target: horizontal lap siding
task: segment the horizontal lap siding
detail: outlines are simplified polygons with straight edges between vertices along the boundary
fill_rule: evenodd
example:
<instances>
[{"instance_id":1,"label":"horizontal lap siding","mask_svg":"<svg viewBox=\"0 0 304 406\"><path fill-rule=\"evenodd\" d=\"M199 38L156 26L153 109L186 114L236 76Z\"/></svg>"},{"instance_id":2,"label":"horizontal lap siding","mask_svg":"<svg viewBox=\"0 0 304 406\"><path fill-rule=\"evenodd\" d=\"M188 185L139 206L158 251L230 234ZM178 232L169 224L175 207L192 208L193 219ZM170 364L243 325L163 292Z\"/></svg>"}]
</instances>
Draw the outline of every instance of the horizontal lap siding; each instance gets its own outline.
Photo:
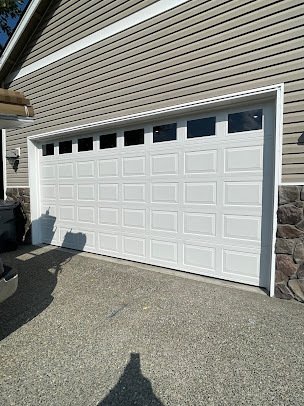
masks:
<instances>
[{"instance_id":1,"label":"horizontal lap siding","mask_svg":"<svg viewBox=\"0 0 304 406\"><path fill-rule=\"evenodd\" d=\"M26 142L24 139L20 141L11 142L7 142L7 147L6 145L7 150L14 149L12 148L20 147L20 155L19 164L16 172L11 163L8 159L6 163L7 182L7 186L28 186L28 156ZM9 135L7 138L9 139Z\"/></svg>"},{"instance_id":2,"label":"horizontal lap siding","mask_svg":"<svg viewBox=\"0 0 304 406\"><path fill-rule=\"evenodd\" d=\"M205 51L207 55L228 49L237 47L239 42L254 45L255 36L259 37L261 28L266 27L261 36L265 38L276 33L274 26L279 22L283 23L277 32L284 32L288 29L301 26L302 22L298 18L298 8L286 9L278 15L273 15L273 9L268 7L258 10L261 19L259 29L251 17L252 2L240 8L235 1L225 5L225 14L221 15L219 9L216 16L212 19L209 13L216 13L213 9L209 10L207 6L212 7L209 2L203 6L198 6L188 11L176 12L171 11L172 21L165 17L166 13L128 30L127 35L123 32L81 51L77 53L77 64L75 64L75 54L65 58L65 75L72 75L75 80L87 70L88 64L96 70L108 66L108 70L116 69L114 63L119 61L117 68L125 65L130 72L131 58L135 58L136 63L143 61L144 66L151 66L151 56L154 61L159 62L155 57L170 59L170 65L176 64L175 59L177 54L185 55L198 49ZM33 73L28 79L24 78L22 82L25 86L28 82L35 84L38 80L39 90L43 90L40 85L48 82L45 72L41 70ZM62 60L52 64L52 71L54 75L58 74L64 80L62 76ZM236 17L236 10L241 10L246 13L240 17ZM293 25L286 19L297 19ZM252 35L247 37L248 31ZM189 6L190 2L182 7ZM225 40L223 43L223 35L225 35ZM234 42L229 41L234 38Z\"/></svg>"},{"instance_id":3,"label":"horizontal lap siding","mask_svg":"<svg viewBox=\"0 0 304 406\"><path fill-rule=\"evenodd\" d=\"M86 89L88 93L94 91L90 96L97 96L102 88L103 94L108 86L113 86L116 84L124 83L126 87L137 85L141 83L148 83L153 80L175 74L181 77L190 77L191 73L199 76L201 72L193 70L202 70L206 73L222 70L222 65L219 63L225 63L225 68L235 66L236 70L240 64L248 63L248 53L251 57L250 63L256 65L266 57L274 56L272 64L281 62L281 53L295 50L294 55L298 60L298 50L303 43L303 39L299 37L304 28L298 27L285 34L270 36L265 43L265 48L259 49L259 43L236 46L232 41L227 45L232 47L208 55L207 49L191 50L188 48L180 50L175 50L174 65L168 65L168 55L164 61L164 54L157 54L162 50L154 51L154 55L144 61L136 55L126 61L119 60L113 61L111 57L108 61L103 60L103 63L94 63L94 70L96 73L96 77L92 77L92 72L73 72L75 77L69 81L67 89L72 96L82 97L79 93L79 79L86 82ZM62 92L62 87L65 82L62 73L53 71L57 83L50 89L45 77L37 78L39 89L35 94L36 100L40 104L47 88L51 97L57 97L63 100L65 96ZM22 83L26 87L27 91L31 91L34 85ZM151 68L151 57L154 62L153 72L147 74ZM287 34L289 41L284 43ZM132 70L129 68L132 64ZM110 87L109 91L113 91ZM115 70L115 63L117 66Z\"/></svg>"},{"instance_id":4,"label":"horizontal lap siding","mask_svg":"<svg viewBox=\"0 0 304 406\"><path fill-rule=\"evenodd\" d=\"M94 32L122 19L135 12L156 2L158 0L133 0L131 3L124 0L104 0L100 2L95 0L87 1L83 0L73 1L73 2L65 0L60 2L56 1L50 5L46 14L46 23L42 24L41 29L36 32L28 45L26 54L22 59L22 65L26 66L74 42L87 36Z\"/></svg>"},{"instance_id":5,"label":"horizontal lap siding","mask_svg":"<svg viewBox=\"0 0 304 406\"><path fill-rule=\"evenodd\" d=\"M9 131L8 141L13 149L22 133L23 138L27 136L133 113L278 83L285 82L284 137L283 144L283 168L284 180L298 179L304 165L304 145L298 145L300 136L303 131L304 90L303 47L303 22L304 6L302 1L258 1L241 1L230 1L208 2L190 1L176 8L70 56L36 72L14 81L11 86L15 89L23 91L30 98L35 110L35 124L22 130ZM14 173L9 174L9 182L28 182L22 169L22 177Z\"/></svg>"}]
</instances>

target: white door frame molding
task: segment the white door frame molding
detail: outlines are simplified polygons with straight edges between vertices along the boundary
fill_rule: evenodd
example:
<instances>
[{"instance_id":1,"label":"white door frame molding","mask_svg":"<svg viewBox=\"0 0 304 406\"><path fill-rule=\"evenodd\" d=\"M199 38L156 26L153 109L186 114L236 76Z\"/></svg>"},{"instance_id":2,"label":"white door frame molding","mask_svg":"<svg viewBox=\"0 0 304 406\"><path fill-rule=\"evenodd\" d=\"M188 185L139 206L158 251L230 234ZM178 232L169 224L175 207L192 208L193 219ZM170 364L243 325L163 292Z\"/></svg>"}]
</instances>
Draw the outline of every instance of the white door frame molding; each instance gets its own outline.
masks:
<instances>
[{"instance_id":1,"label":"white door frame molding","mask_svg":"<svg viewBox=\"0 0 304 406\"><path fill-rule=\"evenodd\" d=\"M40 149L38 145L41 141L45 141L51 138L62 138L68 136L80 134L84 131L90 131L103 128L110 128L119 124L135 124L143 120L152 119L158 117L167 117L171 115L186 114L190 114L194 113L199 109L201 113L204 109L218 108L247 102L246 103L267 98L273 98L275 109L275 147L274 162L275 168L274 172L273 209L273 219L271 259L271 268L269 284L268 288L270 296L274 296L275 278L275 247L277 224L276 214L278 206L278 187L281 182L282 150L283 116L284 88L284 84L274 85L212 98L167 107L130 115L99 121L89 124L72 127L65 129L48 132L28 137L29 171L29 181L31 202L32 232L33 244L41 244L41 233L36 221L40 215L40 188L39 157Z\"/></svg>"},{"instance_id":2,"label":"white door frame molding","mask_svg":"<svg viewBox=\"0 0 304 406\"><path fill-rule=\"evenodd\" d=\"M2 129L2 135L1 139L2 145L2 159L3 177L3 183L4 199L6 199L7 181L7 172L6 153L6 130L4 129Z\"/></svg>"}]
</instances>

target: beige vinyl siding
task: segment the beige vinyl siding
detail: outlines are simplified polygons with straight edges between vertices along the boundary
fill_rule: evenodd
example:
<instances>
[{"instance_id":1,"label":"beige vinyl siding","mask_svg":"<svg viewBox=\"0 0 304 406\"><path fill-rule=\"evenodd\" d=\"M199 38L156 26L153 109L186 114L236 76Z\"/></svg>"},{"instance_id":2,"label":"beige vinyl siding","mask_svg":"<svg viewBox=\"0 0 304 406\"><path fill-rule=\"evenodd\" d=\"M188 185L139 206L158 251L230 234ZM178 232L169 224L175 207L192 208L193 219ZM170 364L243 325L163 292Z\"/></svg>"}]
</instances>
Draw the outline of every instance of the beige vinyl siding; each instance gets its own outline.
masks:
<instances>
[{"instance_id":1,"label":"beige vinyl siding","mask_svg":"<svg viewBox=\"0 0 304 406\"><path fill-rule=\"evenodd\" d=\"M12 147L27 136L162 107L284 82L285 86L283 165L283 181L299 181L304 165L304 145L298 145L299 138L304 130L303 117L304 106L303 23L304 5L302 1L230 1L208 2L190 0L186 3L130 29L80 51L49 66L15 81L10 86L17 90L21 90L31 99L36 115L35 124L28 128L8 132L8 145ZM22 159L17 173L9 173L8 184L22 185L27 183L26 170L26 160Z\"/></svg>"},{"instance_id":2,"label":"beige vinyl siding","mask_svg":"<svg viewBox=\"0 0 304 406\"><path fill-rule=\"evenodd\" d=\"M193 78L197 77L196 85L201 84L201 90L210 90L215 87L219 87L220 83L225 83L225 79L228 75L231 80L234 75L238 76L240 67L246 72L254 78L259 74L252 74L259 69L263 68L271 73L280 69L284 70L288 69L288 64L301 67L301 60L298 59L298 51L303 39L297 39L284 45L279 44L277 48L265 49L250 53L253 60L248 63L248 53L237 57L232 56L228 59L223 60L226 70L230 69L228 74L221 74L221 78L215 83L218 78L218 72L222 70L218 61L211 62L207 57L202 59L201 65L197 67L191 68L188 63L178 65L174 67L168 67L150 74L146 74L140 69L141 74L135 75L131 72L124 75L112 77L113 71L103 77L102 88L96 88L100 83L95 78L89 79L86 84L86 92L93 102L84 106L83 101L83 95L79 93L79 86L77 83L65 88L65 90L73 100L73 105L72 110L70 106L66 104L66 96L62 94L62 88L48 95L53 99L60 117L68 115L74 110L81 107L83 113L91 110L91 104L98 104L107 100L111 101L110 107L117 104L148 96L155 96L155 87L164 86L168 91L172 89L176 90L194 85ZM48 101L43 100L44 95L40 93L35 96L35 102L39 107L41 122L44 122L44 117L49 122L49 108ZM285 62L282 64L282 54L276 55L275 51L284 53ZM128 88L131 91L126 95ZM171 83L167 78L171 77Z\"/></svg>"},{"instance_id":3,"label":"beige vinyl siding","mask_svg":"<svg viewBox=\"0 0 304 406\"><path fill-rule=\"evenodd\" d=\"M256 0L256 13L260 20L259 31L256 23L252 18L252 1L243 1L241 7L239 1L221 1L225 14L220 7L213 8L214 2L208 2L198 5L199 2L190 1L181 6L132 28L125 32L118 34L90 47L89 51L85 49L77 53L77 57L81 59L80 64L75 65L75 55L70 55L65 61L66 74L72 74L82 68L86 69L89 62L96 70L103 66L108 66L111 72L113 63L118 60L122 64L130 65L130 58L137 58L137 62L143 60L146 66L151 64L151 56L154 60L158 54L163 61L165 56L166 61L176 59L176 53L184 55L197 49L205 50L206 55L227 49L226 40L235 39L234 43L229 43L228 47L235 48L239 42L254 45L255 36L259 36L261 28L266 27L265 31L260 35L266 39L269 35L273 35L273 25L283 21L283 23L278 32L282 32L291 27L290 19L298 17L299 8L290 8L285 0L282 5L261 6L266 3L262 0ZM45 77L43 70L33 73L29 81L33 82L34 77L37 81L41 76ZM62 68L62 61L52 64L53 71L60 73ZM299 18L296 23L299 28L303 24ZM225 43L223 43L223 35L225 35ZM274 13L280 11L279 16ZM248 32L253 35L247 37ZM102 60L100 57L102 46ZM145 52L142 56L143 47Z\"/></svg>"},{"instance_id":4,"label":"beige vinyl siding","mask_svg":"<svg viewBox=\"0 0 304 406\"><path fill-rule=\"evenodd\" d=\"M24 67L46 56L51 52L54 52L78 40L119 20L156 2L158 0L134 0L130 1L120 0L105 0L101 1L93 0L89 1L83 0L74 1L67 0L59 2L55 1L48 9L46 17L49 23L42 25L40 30L35 33L28 47L29 52L23 56L22 63Z\"/></svg>"},{"instance_id":5,"label":"beige vinyl siding","mask_svg":"<svg viewBox=\"0 0 304 406\"><path fill-rule=\"evenodd\" d=\"M7 143L6 149L9 150L20 146L20 158L18 168L16 172L12 164L8 159L6 162L7 186L28 186L28 155L27 150L26 143L23 139L20 143L18 141Z\"/></svg>"},{"instance_id":6,"label":"beige vinyl siding","mask_svg":"<svg viewBox=\"0 0 304 406\"><path fill-rule=\"evenodd\" d=\"M147 51L147 55L140 56L136 53L133 55L129 54L128 57L117 55L106 60L107 55L104 53L103 61L100 61L100 56L92 59L92 70L96 71L97 77L92 77L92 71L85 71L85 64L79 63L78 68L84 68L84 71L75 71L75 65L70 68L66 66L66 71L73 76L69 84L70 90L77 89L79 81L79 74L83 80L87 80L87 85L93 86L87 90L96 89L96 85L101 86L100 78L102 77L102 90L107 83L119 83L123 79L130 79L137 83L146 81L158 77L165 77L173 72L181 75L190 70L205 66L206 72L217 70L222 68L218 64L222 62L229 66L248 62L248 53L251 57L250 62L254 63L259 59L267 57L269 52L273 55L277 55L278 62L280 62L280 53L301 47L303 42L301 35L304 27L297 27L287 32L279 33L275 32L263 41L263 47L261 50L256 33L249 34L244 38L245 44L240 43L240 39L227 40L226 47L215 53L213 49L208 50L204 47L197 49L188 44L180 49L175 49L172 52L171 43L167 46L161 46L156 50ZM36 97L43 96L44 92L50 87L47 78L39 72L36 77L36 82L22 83L29 91L36 87L37 82L39 85ZM62 83L65 82L60 70L53 67L53 75L58 75L56 82L51 90L53 95L62 94ZM154 67L152 72L151 65L151 58L153 58ZM173 61L174 57L174 64L168 64L168 59ZM132 70L129 68L132 63ZM136 71L136 78L133 76Z\"/></svg>"}]
</instances>

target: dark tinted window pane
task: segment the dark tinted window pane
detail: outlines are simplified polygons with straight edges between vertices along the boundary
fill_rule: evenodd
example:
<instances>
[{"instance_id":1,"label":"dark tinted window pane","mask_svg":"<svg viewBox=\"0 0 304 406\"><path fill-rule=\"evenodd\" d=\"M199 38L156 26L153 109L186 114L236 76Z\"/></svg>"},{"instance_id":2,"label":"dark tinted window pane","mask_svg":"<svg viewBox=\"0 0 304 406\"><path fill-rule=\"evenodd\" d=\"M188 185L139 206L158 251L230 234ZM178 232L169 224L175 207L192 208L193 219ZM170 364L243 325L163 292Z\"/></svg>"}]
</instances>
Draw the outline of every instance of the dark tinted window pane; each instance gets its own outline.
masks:
<instances>
[{"instance_id":1,"label":"dark tinted window pane","mask_svg":"<svg viewBox=\"0 0 304 406\"><path fill-rule=\"evenodd\" d=\"M43 156L52 155L54 155L54 144L50 143L52 144L46 144L42 145L42 150Z\"/></svg>"},{"instance_id":2,"label":"dark tinted window pane","mask_svg":"<svg viewBox=\"0 0 304 406\"><path fill-rule=\"evenodd\" d=\"M72 153L72 140L68 140L70 141L65 141L59 142L59 154Z\"/></svg>"},{"instance_id":3,"label":"dark tinted window pane","mask_svg":"<svg viewBox=\"0 0 304 406\"><path fill-rule=\"evenodd\" d=\"M228 115L228 132L231 133L256 130L262 129L262 109L258 110L253 110L241 112L236 113Z\"/></svg>"},{"instance_id":4,"label":"dark tinted window pane","mask_svg":"<svg viewBox=\"0 0 304 406\"><path fill-rule=\"evenodd\" d=\"M124 134L124 145L127 146L135 145L144 144L144 129L135 129L137 130L125 131Z\"/></svg>"},{"instance_id":5,"label":"dark tinted window pane","mask_svg":"<svg viewBox=\"0 0 304 406\"><path fill-rule=\"evenodd\" d=\"M88 137L84 138L78 139L78 150L79 152L93 150L93 137Z\"/></svg>"},{"instance_id":6,"label":"dark tinted window pane","mask_svg":"<svg viewBox=\"0 0 304 406\"><path fill-rule=\"evenodd\" d=\"M100 138L100 149L113 148L115 148L117 145L116 137L116 133L112 133L112 134L101 135Z\"/></svg>"},{"instance_id":7,"label":"dark tinted window pane","mask_svg":"<svg viewBox=\"0 0 304 406\"><path fill-rule=\"evenodd\" d=\"M207 136L215 135L215 126L216 118L214 117L211 117L207 118L199 119L187 121L187 138L191 138Z\"/></svg>"},{"instance_id":8,"label":"dark tinted window pane","mask_svg":"<svg viewBox=\"0 0 304 406\"><path fill-rule=\"evenodd\" d=\"M176 140L176 123L171 123L173 124L169 124L157 126L153 127L153 143L167 141Z\"/></svg>"}]
</instances>

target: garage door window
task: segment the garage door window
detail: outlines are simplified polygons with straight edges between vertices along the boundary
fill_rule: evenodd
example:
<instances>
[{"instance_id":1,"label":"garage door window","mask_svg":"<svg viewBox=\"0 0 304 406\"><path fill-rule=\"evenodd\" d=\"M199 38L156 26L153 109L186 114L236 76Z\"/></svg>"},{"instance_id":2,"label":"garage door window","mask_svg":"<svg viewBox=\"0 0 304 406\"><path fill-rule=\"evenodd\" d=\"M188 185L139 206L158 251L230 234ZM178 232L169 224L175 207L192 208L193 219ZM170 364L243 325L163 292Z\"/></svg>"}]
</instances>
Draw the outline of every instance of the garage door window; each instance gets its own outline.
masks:
<instances>
[{"instance_id":1,"label":"garage door window","mask_svg":"<svg viewBox=\"0 0 304 406\"><path fill-rule=\"evenodd\" d=\"M209 118L205 118L187 121L187 138L194 138L199 137L210 136L215 135L215 128L216 118L214 117L207 117Z\"/></svg>"},{"instance_id":2,"label":"garage door window","mask_svg":"<svg viewBox=\"0 0 304 406\"><path fill-rule=\"evenodd\" d=\"M54 155L54 144L52 143L48 144L46 144L42 145L42 154L43 156Z\"/></svg>"},{"instance_id":3,"label":"garage door window","mask_svg":"<svg viewBox=\"0 0 304 406\"><path fill-rule=\"evenodd\" d=\"M113 134L109 134L101 135L100 138L100 149L114 148L117 146L116 133L111 133Z\"/></svg>"},{"instance_id":4,"label":"garage door window","mask_svg":"<svg viewBox=\"0 0 304 406\"><path fill-rule=\"evenodd\" d=\"M248 131L261 130L262 128L262 117L263 113L261 108L257 110L253 110L234 113L228 115L228 133L232 133Z\"/></svg>"},{"instance_id":5,"label":"garage door window","mask_svg":"<svg viewBox=\"0 0 304 406\"><path fill-rule=\"evenodd\" d=\"M84 138L78 139L78 151L80 152L84 151L88 151L93 150L93 137L88 137Z\"/></svg>"},{"instance_id":6,"label":"garage door window","mask_svg":"<svg viewBox=\"0 0 304 406\"><path fill-rule=\"evenodd\" d=\"M176 127L177 127L176 123L171 123L173 124L168 124L164 125L156 126L153 127L153 143L168 141L176 140Z\"/></svg>"},{"instance_id":7,"label":"garage door window","mask_svg":"<svg viewBox=\"0 0 304 406\"><path fill-rule=\"evenodd\" d=\"M135 129L137 130L125 131L124 134L124 145L127 146L137 145L144 144L144 129Z\"/></svg>"},{"instance_id":8,"label":"garage door window","mask_svg":"<svg viewBox=\"0 0 304 406\"><path fill-rule=\"evenodd\" d=\"M70 141L65 141L59 142L59 154L73 153L72 152L72 140L68 140Z\"/></svg>"}]
</instances>

